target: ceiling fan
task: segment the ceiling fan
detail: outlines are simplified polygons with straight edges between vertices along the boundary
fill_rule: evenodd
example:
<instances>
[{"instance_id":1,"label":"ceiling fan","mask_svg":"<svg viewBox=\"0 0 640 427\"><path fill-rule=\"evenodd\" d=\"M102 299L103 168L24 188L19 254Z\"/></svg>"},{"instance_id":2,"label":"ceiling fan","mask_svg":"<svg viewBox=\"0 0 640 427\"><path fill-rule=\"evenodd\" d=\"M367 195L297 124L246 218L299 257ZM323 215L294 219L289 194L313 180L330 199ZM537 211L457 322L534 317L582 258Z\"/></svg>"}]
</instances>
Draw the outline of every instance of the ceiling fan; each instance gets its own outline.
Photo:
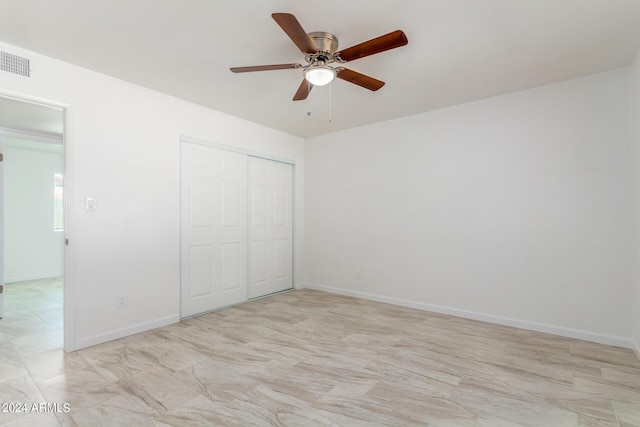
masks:
<instances>
[{"instance_id":1,"label":"ceiling fan","mask_svg":"<svg viewBox=\"0 0 640 427\"><path fill-rule=\"evenodd\" d=\"M232 72L237 73L286 69L303 69L304 78L293 98L294 101L303 100L307 98L313 86L322 86L328 84L336 77L370 90L375 91L381 88L385 83L374 78L340 66L332 68L329 64L336 63L341 64L392 49L406 45L409 41L403 31L397 30L337 52L338 44L338 37L326 32L316 32L306 33L301 25L294 15L287 13L275 13L271 16L304 54L307 65L303 65L296 63L238 67L229 68Z\"/></svg>"}]
</instances>

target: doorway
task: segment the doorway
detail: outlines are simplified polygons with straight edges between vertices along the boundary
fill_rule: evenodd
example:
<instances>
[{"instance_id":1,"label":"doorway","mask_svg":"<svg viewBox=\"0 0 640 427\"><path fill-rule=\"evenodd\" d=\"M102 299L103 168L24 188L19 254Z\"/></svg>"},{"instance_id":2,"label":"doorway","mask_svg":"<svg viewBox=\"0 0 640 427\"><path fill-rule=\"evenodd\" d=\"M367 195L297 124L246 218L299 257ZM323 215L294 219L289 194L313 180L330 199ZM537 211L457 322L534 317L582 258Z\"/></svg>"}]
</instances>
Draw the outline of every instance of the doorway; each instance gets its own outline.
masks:
<instances>
[{"instance_id":1,"label":"doorway","mask_svg":"<svg viewBox=\"0 0 640 427\"><path fill-rule=\"evenodd\" d=\"M20 357L28 357L45 351L62 349L64 340L63 325L64 312L63 293L64 247L65 238L64 215L64 153L63 144L64 112L62 108L0 96L0 151L2 158L0 165L0 209L2 216L0 223L0 281L3 285L0 333Z\"/></svg>"}]
</instances>

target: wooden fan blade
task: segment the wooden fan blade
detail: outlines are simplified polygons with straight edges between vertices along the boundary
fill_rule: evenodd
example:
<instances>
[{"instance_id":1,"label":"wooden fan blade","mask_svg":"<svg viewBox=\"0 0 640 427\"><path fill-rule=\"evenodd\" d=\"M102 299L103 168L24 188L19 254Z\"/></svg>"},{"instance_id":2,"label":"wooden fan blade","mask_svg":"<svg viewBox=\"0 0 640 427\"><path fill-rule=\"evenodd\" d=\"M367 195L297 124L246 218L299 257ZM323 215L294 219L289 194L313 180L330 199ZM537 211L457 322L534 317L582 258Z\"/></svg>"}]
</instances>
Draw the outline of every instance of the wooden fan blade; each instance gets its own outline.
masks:
<instances>
[{"instance_id":1,"label":"wooden fan blade","mask_svg":"<svg viewBox=\"0 0 640 427\"><path fill-rule=\"evenodd\" d=\"M337 77L341 79L360 86L364 88L368 89L372 91L376 91L386 84L384 82L371 77L349 69L343 68L337 72Z\"/></svg>"},{"instance_id":2,"label":"wooden fan blade","mask_svg":"<svg viewBox=\"0 0 640 427\"><path fill-rule=\"evenodd\" d=\"M238 67L234 67L230 68L230 71L237 73L249 72L262 71L274 70L289 69L296 69L302 66L299 64L292 63L290 64L280 64L268 65L254 66Z\"/></svg>"},{"instance_id":3,"label":"wooden fan blade","mask_svg":"<svg viewBox=\"0 0 640 427\"><path fill-rule=\"evenodd\" d=\"M308 96L310 92L313 87L313 84L312 84L305 79L304 78L293 98L293 101L297 101L306 99Z\"/></svg>"},{"instance_id":4,"label":"wooden fan blade","mask_svg":"<svg viewBox=\"0 0 640 427\"><path fill-rule=\"evenodd\" d=\"M351 61L375 54L388 50L403 46L408 44L408 39L402 30L397 30L392 32L359 44L336 53L339 58L346 62Z\"/></svg>"},{"instance_id":5,"label":"wooden fan blade","mask_svg":"<svg viewBox=\"0 0 640 427\"><path fill-rule=\"evenodd\" d=\"M294 15L287 13L273 13L272 17L303 53L312 54L317 52L315 44L309 37L299 22Z\"/></svg>"}]
</instances>

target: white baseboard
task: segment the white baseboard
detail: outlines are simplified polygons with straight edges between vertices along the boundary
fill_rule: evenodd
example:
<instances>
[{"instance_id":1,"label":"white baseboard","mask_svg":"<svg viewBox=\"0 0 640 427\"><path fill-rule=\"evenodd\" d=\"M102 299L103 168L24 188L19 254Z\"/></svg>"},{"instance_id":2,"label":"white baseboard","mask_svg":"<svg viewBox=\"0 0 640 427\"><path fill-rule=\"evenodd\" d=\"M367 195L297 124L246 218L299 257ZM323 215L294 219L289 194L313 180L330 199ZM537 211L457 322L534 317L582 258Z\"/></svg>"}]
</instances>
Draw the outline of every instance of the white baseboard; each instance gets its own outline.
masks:
<instances>
[{"instance_id":1,"label":"white baseboard","mask_svg":"<svg viewBox=\"0 0 640 427\"><path fill-rule=\"evenodd\" d=\"M141 323L133 326L86 338L79 339L65 347L65 351L69 352L78 350L106 342L125 337L175 323L179 322L180 318L178 314L174 315L152 321Z\"/></svg>"},{"instance_id":2,"label":"white baseboard","mask_svg":"<svg viewBox=\"0 0 640 427\"><path fill-rule=\"evenodd\" d=\"M309 283L296 285L297 289L310 289L359 298L411 308L448 315L518 328L588 341L625 348L634 349L640 358L640 348L630 339L580 330L532 322L500 316L429 304L385 296Z\"/></svg>"},{"instance_id":3,"label":"white baseboard","mask_svg":"<svg viewBox=\"0 0 640 427\"><path fill-rule=\"evenodd\" d=\"M58 278L62 277L62 272L55 273L44 274L34 275L21 276L11 277L4 277L4 283L7 284L11 283L29 281L45 279Z\"/></svg>"}]
</instances>

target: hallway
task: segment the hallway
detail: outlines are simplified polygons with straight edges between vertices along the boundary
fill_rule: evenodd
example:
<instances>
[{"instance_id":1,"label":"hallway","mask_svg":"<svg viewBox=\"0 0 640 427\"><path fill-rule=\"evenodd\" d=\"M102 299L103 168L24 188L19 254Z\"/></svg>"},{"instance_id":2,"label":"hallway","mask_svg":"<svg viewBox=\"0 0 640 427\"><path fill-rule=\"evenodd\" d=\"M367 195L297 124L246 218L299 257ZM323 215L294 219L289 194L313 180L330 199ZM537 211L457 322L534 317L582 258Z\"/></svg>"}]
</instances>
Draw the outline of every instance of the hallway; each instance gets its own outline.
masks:
<instances>
[{"instance_id":1,"label":"hallway","mask_svg":"<svg viewBox=\"0 0 640 427\"><path fill-rule=\"evenodd\" d=\"M1 345L3 350L12 347L19 357L27 357L44 351L62 348L63 342L63 294L62 277L4 284L4 317L0 322L0 343L12 345ZM0 371L0 381L3 381L3 372Z\"/></svg>"}]
</instances>

